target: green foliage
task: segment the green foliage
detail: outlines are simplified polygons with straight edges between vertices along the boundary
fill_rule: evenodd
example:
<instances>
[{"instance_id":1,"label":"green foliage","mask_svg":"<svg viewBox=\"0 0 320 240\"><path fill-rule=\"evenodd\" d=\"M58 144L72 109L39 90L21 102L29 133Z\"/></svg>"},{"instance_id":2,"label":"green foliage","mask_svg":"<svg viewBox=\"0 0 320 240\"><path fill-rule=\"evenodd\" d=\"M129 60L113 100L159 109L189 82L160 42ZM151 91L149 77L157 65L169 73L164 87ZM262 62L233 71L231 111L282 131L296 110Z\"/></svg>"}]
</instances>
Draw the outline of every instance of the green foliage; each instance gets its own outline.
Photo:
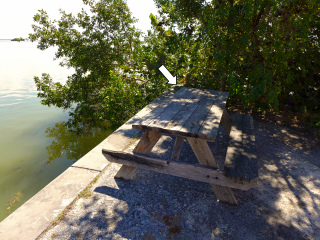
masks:
<instances>
[{"instance_id":1,"label":"green foliage","mask_svg":"<svg viewBox=\"0 0 320 240\"><path fill-rule=\"evenodd\" d=\"M62 11L60 20L51 20L43 10L34 16L34 33L29 35L32 41L38 41L38 48L43 50L55 45L58 49L55 57L62 60L61 65L74 68L76 73L69 77L65 85L55 82L46 74L34 78L43 104L71 110L68 126L79 131L85 131L93 127L118 126L169 87L158 69L163 64L177 77L178 82L190 87L214 89L229 91L231 100L240 101L246 106L256 110L277 110L287 104L294 110L306 112L319 110L320 100L320 60L319 42L320 32L320 3L316 0L256 0L215 0L211 1L199 0L155 0L160 16L149 15L152 27L142 41L142 33L133 27L134 20L124 0L103 0L99 1L83 0L91 9L90 13L83 11L76 15L68 14Z\"/></svg>"},{"instance_id":2,"label":"green foliage","mask_svg":"<svg viewBox=\"0 0 320 240\"><path fill-rule=\"evenodd\" d=\"M61 11L61 20L50 20L46 12L42 9L34 17L35 24L33 26L34 33L29 35L31 41L37 41L39 49L44 50L53 46L57 46L56 59L62 59L61 65L74 68L75 72L64 85L58 82L54 82L48 74L43 74L41 78L37 77L34 78L42 104L70 110L70 119L67 124L70 128L79 132L86 131L92 127L105 127L110 125L114 127L118 126L167 88L165 81L160 82L156 73L147 71L145 67L145 59L151 49L143 45L140 39L142 33L133 27L134 21L124 0L103 0L98 2L92 1L84 1L90 8L91 14L83 11L76 15Z\"/></svg>"},{"instance_id":3,"label":"green foliage","mask_svg":"<svg viewBox=\"0 0 320 240\"><path fill-rule=\"evenodd\" d=\"M25 41L25 39L23 38L15 38L10 41L19 41L17 42Z\"/></svg>"},{"instance_id":4,"label":"green foliage","mask_svg":"<svg viewBox=\"0 0 320 240\"><path fill-rule=\"evenodd\" d=\"M156 4L160 9L160 17L156 22L163 22L162 29L170 30L170 36L166 35L156 27L157 37L161 40L164 52L176 56L172 58L166 57L169 66L176 64L175 72L180 70L180 77L184 76L183 82L190 86L204 88L212 88L220 90L229 91L231 99L243 102L244 105L257 109L279 109L279 103L290 103L308 110L319 110L320 89L320 64L317 60L320 56L319 45L320 3L315 0L306 1L272 0L251 1L221 0L206 1L202 0L155 0Z\"/></svg>"}]
</instances>

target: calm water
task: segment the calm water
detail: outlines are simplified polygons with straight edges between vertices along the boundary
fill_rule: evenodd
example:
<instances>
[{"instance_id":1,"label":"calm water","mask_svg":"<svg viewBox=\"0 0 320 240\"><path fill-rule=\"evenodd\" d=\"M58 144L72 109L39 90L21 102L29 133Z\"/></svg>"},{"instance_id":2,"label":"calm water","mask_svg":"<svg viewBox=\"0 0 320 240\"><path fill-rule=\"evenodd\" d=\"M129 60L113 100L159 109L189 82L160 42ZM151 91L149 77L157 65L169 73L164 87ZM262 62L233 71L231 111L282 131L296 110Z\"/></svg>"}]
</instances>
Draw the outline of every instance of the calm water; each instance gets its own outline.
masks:
<instances>
[{"instance_id":1,"label":"calm water","mask_svg":"<svg viewBox=\"0 0 320 240\"><path fill-rule=\"evenodd\" d=\"M28 42L15 42L0 40L0 221L6 217L51 181L105 138L109 134L105 132L98 132L93 136L80 137L66 131L62 122L68 120L68 114L60 109L41 106L33 80L33 76L40 76L44 72L50 74L55 81L65 82L68 75L72 74L72 70L60 67L57 61L53 61L55 49L50 49L43 51L36 49L36 44ZM19 192L23 194L20 200L14 204L9 202Z\"/></svg>"}]
</instances>

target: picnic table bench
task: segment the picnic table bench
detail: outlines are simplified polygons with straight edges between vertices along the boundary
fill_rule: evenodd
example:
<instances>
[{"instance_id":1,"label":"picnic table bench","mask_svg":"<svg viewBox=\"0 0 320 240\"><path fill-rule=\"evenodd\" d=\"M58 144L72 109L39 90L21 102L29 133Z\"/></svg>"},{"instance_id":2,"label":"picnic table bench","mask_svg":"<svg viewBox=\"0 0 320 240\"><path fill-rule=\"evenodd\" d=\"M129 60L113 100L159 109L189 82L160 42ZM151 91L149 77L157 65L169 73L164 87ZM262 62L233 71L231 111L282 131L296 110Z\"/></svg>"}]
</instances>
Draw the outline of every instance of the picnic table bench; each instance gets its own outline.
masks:
<instances>
[{"instance_id":1,"label":"picnic table bench","mask_svg":"<svg viewBox=\"0 0 320 240\"><path fill-rule=\"evenodd\" d=\"M144 134L132 152L115 151L110 149L103 149L102 152L107 159L111 161L123 164L115 177L127 180L131 179L137 168L145 169L204 182L210 183L216 196L220 202L237 205L237 201L233 194L231 188L247 190L253 187L257 184L258 173L257 160L254 151L254 137L252 116L237 114L230 118L225 106L228 98L228 93L219 91L189 88L183 88L175 93L168 96L150 112L143 117L139 118L133 118L132 124L132 128L144 131ZM221 123L230 139L223 171L221 171L207 142L214 142ZM172 155L170 161L161 160L147 156L163 134L175 135L176 137ZM186 138L201 166L197 166L180 161L178 162L184 138Z\"/></svg>"}]
</instances>

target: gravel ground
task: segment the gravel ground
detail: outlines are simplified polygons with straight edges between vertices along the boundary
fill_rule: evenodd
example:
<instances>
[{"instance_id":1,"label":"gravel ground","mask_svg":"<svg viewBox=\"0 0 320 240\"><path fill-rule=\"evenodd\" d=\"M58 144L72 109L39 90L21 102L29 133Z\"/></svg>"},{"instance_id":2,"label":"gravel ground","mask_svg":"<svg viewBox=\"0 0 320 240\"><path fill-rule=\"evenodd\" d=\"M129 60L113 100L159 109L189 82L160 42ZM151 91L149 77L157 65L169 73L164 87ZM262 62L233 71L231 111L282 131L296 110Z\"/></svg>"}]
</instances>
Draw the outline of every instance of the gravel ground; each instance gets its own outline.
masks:
<instances>
[{"instance_id":1,"label":"gravel ground","mask_svg":"<svg viewBox=\"0 0 320 240\"><path fill-rule=\"evenodd\" d=\"M88 198L79 198L56 226L41 235L38 239L146 239L150 240L163 239L229 239L241 240L260 239L320 239L320 147L311 138L307 138L291 129L262 122L255 121L256 145L259 162L259 182L256 187L247 191L233 190L240 206L231 206L217 202L210 185L203 183L143 170L138 170L132 181L115 180L113 177L121 165L111 163L92 187L92 195ZM169 136L163 136L150 155L163 159L169 159L173 147L174 139ZM210 145L218 163L222 166L227 147L227 137L221 127L218 134L217 141ZM198 163L188 143L184 142L181 157L181 161L192 163Z\"/></svg>"}]
</instances>

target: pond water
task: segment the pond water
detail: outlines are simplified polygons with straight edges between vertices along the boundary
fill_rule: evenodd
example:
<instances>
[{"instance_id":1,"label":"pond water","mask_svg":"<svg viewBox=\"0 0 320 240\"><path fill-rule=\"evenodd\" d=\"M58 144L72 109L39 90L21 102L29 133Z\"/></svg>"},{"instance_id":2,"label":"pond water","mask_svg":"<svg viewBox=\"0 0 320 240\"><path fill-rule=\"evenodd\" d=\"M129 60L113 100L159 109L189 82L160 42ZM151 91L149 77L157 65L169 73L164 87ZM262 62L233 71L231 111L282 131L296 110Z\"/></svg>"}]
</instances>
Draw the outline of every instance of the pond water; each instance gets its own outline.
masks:
<instances>
[{"instance_id":1,"label":"pond water","mask_svg":"<svg viewBox=\"0 0 320 240\"><path fill-rule=\"evenodd\" d=\"M49 49L45 51L38 50L35 43L27 42L13 42L5 40L0 40L0 162L0 221L1 221L30 198L91 149L108 136L109 132L97 132L91 136L78 136L66 130L63 124L68 118L68 113L53 107L42 106L36 92L36 88L33 80L33 76L39 76L43 73L49 73L55 81L65 82L67 76L72 74L72 70L60 67L57 61L53 61L55 49Z\"/></svg>"}]
</instances>

